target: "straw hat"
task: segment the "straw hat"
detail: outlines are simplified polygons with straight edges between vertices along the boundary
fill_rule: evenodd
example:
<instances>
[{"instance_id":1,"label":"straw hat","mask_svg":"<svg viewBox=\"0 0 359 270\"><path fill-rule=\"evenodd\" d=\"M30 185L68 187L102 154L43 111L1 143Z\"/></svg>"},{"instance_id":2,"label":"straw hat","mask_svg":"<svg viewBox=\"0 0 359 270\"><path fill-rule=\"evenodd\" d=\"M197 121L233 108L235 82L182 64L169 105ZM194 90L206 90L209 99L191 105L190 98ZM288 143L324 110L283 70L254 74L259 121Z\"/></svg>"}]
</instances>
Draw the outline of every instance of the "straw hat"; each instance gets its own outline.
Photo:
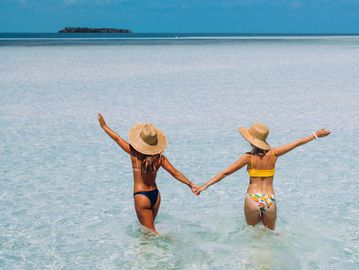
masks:
<instances>
[{"instance_id":1,"label":"straw hat","mask_svg":"<svg viewBox=\"0 0 359 270\"><path fill-rule=\"evenodd\" d=\"M252 125L249 129L244 127L240 127L239 130L240 134L251 144L260 149L264 150L268 150L272 147L266 142L266 139L269 133L269 129L268 128L265 124L261 123L256 123Z\"/></svg>"},{"instance_id":2,"label":"straw hat","mask_svg":"<svg viewBox=\"0 0 359 270\"><path fill-rule=\"evenodd\" d=\"M131 128L128 135L131 146L140 153L148 155L153 155L158 154L164 151L167 146L167 140L166 136L162 131L151 124L137 124Z\"/></svg>"}]
</instances>

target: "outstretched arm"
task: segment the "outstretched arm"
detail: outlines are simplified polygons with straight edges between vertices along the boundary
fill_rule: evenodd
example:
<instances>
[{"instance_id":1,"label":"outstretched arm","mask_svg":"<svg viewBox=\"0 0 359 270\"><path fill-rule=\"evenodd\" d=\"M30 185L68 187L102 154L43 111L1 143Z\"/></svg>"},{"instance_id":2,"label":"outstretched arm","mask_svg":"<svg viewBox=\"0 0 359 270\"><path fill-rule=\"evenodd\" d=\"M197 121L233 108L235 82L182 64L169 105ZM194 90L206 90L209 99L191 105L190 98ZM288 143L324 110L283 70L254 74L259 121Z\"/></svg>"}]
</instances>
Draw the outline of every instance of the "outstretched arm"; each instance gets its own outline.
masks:
<instances>
[{"instance_id":1,"label":"outstretched arm","mask_svg":"<svg viewBox=\"0 0 359 270\"><path fill-rule=\"evenodd\" d=\"M130 147L128 142L123 139L115 132L110 128L107 125L101 113L98 113L98 120L102 129L121 147L124 151L130 154Z\"/></svg>"},{"instance_id":2,"label":"outstretched arm","mask_svg":"<svg viewBox=\"0 0 359 270\"><path fill-rule=\"evenodd\" d=\"M235 162L227 168L220 172L203 185L196 189L196 195L199 195L202 191L206 189L210 186L220 181L227 176L231 174L240 169L246 165L250 162L250 156L246 154L245 154Z\"/></svg>"},{"instance_id":3,"label":"outstretched arm","mask_svg":"<svg viewBox=\"0 0 359 270\"><path fill-rule=\"evenodd\" d=\"M194 189L198 187L195 185L186 177L171 164L168 159L164 156L163 155L161 166L167 171L175 178L181 182L185 184L190 187L193 193L194 193Z\"/></svg>"},{"instance_id":4,"label":"outstretched arm","mask_svg":"<svg viewBox=\"0 0 359 270\"><path fill-rule=\"evenodd\" d=\"M289 152L295 148L302 145L307 143L317 138L328 136L331 133L330 130L325 129L321 129L308 136L300 139L291 143L287 144L283 146L272 148L273 151L276 156L280 156L285 154Z\"/></svg>"}]
</instances>

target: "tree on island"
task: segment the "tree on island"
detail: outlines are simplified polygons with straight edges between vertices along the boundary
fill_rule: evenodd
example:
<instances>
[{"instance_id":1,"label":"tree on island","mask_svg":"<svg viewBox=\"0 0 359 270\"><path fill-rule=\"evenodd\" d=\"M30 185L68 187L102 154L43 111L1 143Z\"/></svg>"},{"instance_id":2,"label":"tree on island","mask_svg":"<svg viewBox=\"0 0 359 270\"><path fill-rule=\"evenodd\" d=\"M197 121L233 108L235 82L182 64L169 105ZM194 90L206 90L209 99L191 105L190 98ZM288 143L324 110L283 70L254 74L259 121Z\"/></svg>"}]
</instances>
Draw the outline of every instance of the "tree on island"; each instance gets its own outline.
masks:
<instances>
[{"instance_id":1,"label":"tree on island","mask_svg":"<svg viewBox=\"0 0 359 270\"><path fill-rule=\"evenodd\" d=\"M78 27L65 27L65 28L58 31L58 33L132 33L132 31L127 29L108 28L96 28Z\"/></svg>"}]
</instances>

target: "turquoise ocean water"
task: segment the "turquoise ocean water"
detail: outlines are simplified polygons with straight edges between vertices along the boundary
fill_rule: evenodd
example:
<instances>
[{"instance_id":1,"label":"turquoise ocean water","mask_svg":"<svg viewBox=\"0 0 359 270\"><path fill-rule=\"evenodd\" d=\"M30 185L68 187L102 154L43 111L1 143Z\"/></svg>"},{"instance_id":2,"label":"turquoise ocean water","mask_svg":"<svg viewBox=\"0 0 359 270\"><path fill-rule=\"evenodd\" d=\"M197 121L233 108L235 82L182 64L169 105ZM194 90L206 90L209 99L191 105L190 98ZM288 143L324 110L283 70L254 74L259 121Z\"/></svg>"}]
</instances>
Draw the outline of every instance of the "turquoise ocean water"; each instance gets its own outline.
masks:
<instances>
[{"instance_id":1,"label":"turquoise ocean water","mask_svg":"<svg viewBox=\"0 0 359 270\"><path fill-rule=\"evenodd\" d=\"M187 35L183 34L115 36L82 35L68 36L44 34L0 34L0 269L299 269L357 269L359 261L358 207L357 202L359 110L359 36L293 36ZM260 226L254 228L246 227L243 212L243 197L249 180L244 170L235 173L195 198L188 188L160 170L157 183L162 195L162 203L156 224L161 236L157 238L146 238L140 231L134 211L132 196L132 172L129 158L106 136L97 123L97 112L102 112L109 126L125 137L130 127L136 122L152 122L165 131L169 139L169 146L165 153L171 162L194 182L202 183L235 160L250 147L237 132L238 126L247 126L256 121L263 121L271 128L269 143L275 146L290 142L323 127L332 129L332 136L312 142L279 159L274 183L278 202L277 230L271 233Z\"/></svg>"}]
</instances>

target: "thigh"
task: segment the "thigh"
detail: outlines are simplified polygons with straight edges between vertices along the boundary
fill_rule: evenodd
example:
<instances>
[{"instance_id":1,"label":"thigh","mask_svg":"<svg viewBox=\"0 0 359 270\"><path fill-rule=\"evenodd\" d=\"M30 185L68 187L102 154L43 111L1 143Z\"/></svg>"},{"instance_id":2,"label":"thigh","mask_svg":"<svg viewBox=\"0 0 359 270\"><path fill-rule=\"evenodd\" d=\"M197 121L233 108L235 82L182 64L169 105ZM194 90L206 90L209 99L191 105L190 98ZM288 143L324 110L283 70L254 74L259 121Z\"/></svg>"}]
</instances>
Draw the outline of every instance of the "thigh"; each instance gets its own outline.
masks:
<instances>
[{"instance_id":1,"label":"thigh","mask_svg":"<svg viewBox=\"0 0 359 270\"><path fill-rule=\"evenodd\" d=\"M244 207L244 211L247 224L253 226L259 223L261 218L260 211L258 206L256 202L252 201L254 200L247 196L245 198Z\"/></svg>"},{"instance_id":2,"label":"thigh","mask_svg":"<svg viewBox=\"0 0 359 270\"><path fill-rule=\"evenodd\" d=\"M154 218L149 199L144 195L140 194L134 195L134 199L136 214L141 224L150 230L156 233L155 227L154 224Z\"/></svg>"},{"instance_id":3,"label":"thigh","mask_svg":"<svg viewBox=\"0 0 359 270\"><path fill-rule=\"evenodd\" d=\"M154 221L158 213L161 201L161 197L160 193L158 193L158 197L156 202L152 209L153 215L153 216Z\"/></svg>"},{"instance_id":4,"label":"thigh","mask_svg":"<svg viewBox=\"0 0 359 270\"><path fill-rule=\"evenodd\" d=\"M273 203L273 205L263 213L262 217L262 221L264 225L265 226L270 229L273 230L275 229L275 225L277 214L277 207L276 203Z\"/></svg>"}]
</instances>

